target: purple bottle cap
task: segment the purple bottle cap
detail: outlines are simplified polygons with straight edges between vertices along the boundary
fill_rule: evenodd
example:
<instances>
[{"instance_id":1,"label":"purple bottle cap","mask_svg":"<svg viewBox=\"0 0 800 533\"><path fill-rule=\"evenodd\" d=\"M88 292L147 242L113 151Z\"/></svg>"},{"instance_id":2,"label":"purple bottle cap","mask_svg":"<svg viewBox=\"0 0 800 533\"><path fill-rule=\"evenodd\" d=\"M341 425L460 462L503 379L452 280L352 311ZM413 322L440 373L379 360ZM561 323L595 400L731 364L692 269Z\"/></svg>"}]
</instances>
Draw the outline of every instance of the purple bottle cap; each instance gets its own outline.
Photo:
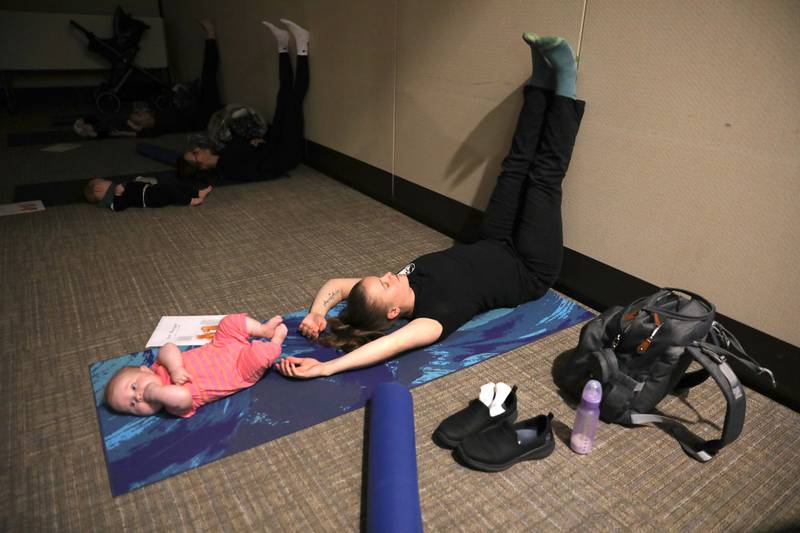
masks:
<instances>
[{"instance_id":1,"label":"purple bottle cap","mask_svg":"<svg viewBox=\"0 0 800 533\"><path fill-rule=\"evenodd\" d=\"M602 386L600 382L591 378L586 384L583 389L582 394L582 400L589 403L596 404L600 404L602 397Z\"/></svg>"}]
</instances>

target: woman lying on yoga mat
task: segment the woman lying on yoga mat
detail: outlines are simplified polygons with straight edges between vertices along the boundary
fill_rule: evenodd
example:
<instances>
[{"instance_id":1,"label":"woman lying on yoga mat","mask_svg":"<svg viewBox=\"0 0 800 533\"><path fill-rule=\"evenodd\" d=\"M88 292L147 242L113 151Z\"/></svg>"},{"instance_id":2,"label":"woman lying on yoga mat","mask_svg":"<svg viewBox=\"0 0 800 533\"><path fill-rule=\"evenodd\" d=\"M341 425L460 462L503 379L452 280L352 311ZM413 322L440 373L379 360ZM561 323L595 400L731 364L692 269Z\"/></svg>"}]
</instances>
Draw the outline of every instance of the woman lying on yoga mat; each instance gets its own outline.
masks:
<instances>
[{"instance_id":1,"label":"woman lying on yoga mat","mask_svg":"<svg viewBox=\"0 0 800 533\"><path fill-rule=\"evenodd\" d=\"M524 90L524 101L509 152L504 160L481 227L481 240L469 245L458 244L446 250L425 255L414 260L396 274L387 273L379 277L333 279L323 285L299 328L301 334L348 353L325 363L311 358L286 357L277 364L278 371L289 377L308 378L328 375L381 362L402 352L428 345L446 337L477 314L494 308L515 306L542 297L557 279L562 259L561 185L569 163L585 103L575 99L576 64L569 44L561 38L523 34L531 47L534 68L532 78ZM337 303L346 298L348 304L339 317L326 321L325 314ZM389 333L385 332L398 317L409 318L409 323Z\"/></svg>"},{"instance_id":2,"label":"woman lying on yoga mat","mask_svg":"<svg viewBox=\"0 0 800 533\"><path fill-rule=\"evenodd\" d=\"M212 21L205 19L199 21L206 33L203 61L199 91L196 98L188 106L154 112L144 101L135 103L126 123L115 125L111 122L99 120L94 117L86 117L78 120L74 125L75 132L84 137L126 136L151 137L172 133L201 130L206 128L210 118L221 106L217 82L219 59L215 27Z\"/></svg>"},{"instance_id":3,"label":"woman lying on yoga mat","mask_svg":"<svg viewBox=\"0 0 800 533\"><path fill-rule=\"evenodd\" d=\"M173 343L166 344L159 349L157 361L151 367L141 366L127 366L122 368L109 380L105 390L105 402L115 411L143 416L154 415L163 408L171 414L186 418L191 417L199 407L230 395L240 390L254 385L281 354L281 346L288 332L281 316L276 316L263 324L242 313L227 316L221 321L211 343L183 352ZM248 340L252 336L272 339L268 342Z\"/></svg>"},{"instance_id":4,"label":"woman lying on yoga mat","mask_svg":"<svg viewBox=\"0 0 800 533\"><path fill-rule=\"evenodd\" d=\"M299 165L302 155L304 128L303 101L309 85L308 47L309 32L289 20L280 19L290 30L283 30L265 21L263 23L274 35L278 43L279 73L279 88L273 122L266 136L256 133L249 137L240 133L225 141L223 147L215 146L214 139L218 137L213 131L209 132L209 140L192 145L184 154L183 159L178 161L178 176L193 180L195 175L212 171L224 180L252 181L279 177ZM292 68L288 47L290 31L296 41L297 55L296 75L293 80Z\"/></svg>"}]
</instances>

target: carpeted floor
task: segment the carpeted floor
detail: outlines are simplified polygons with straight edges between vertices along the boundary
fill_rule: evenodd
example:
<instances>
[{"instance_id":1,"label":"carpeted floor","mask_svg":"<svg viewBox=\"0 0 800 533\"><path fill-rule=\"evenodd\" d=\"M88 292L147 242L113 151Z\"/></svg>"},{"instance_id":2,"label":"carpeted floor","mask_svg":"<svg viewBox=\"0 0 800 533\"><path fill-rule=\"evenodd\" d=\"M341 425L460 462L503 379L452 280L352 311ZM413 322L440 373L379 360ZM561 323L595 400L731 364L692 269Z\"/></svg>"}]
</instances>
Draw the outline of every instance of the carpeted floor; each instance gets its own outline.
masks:
<instances>
[{"instance_id":1,"label":"carpeted floor","mask_svg":"<svg viewBox=\"0 0 800 533\"><path fill-rule=\"evenodd\" d=\"M358 531L363 522L364 410L358 411L127 494L111 498L87 369L90 362L142 348L161 314L213 314L246 311L261 318L306 307L323 281L333 276L357 276L399 268L419 254L448 246L449 239L309 168L302 167L288 180L220 188L201 207L111 212L81 204L49 208L43 213L0 217L0 346L0 401L4 423L1 443L0 528L4 531ZM414 389L420 497L426 531L534 531L538 530L657 531L775 531L800 525L800 415L749 390L747 422L741 438L705 466L692 461L671 438L656 428L631 430L602 424L594 453L584 457L571 453L565 443L575 413L555 389L549 372L554 357L577 342L578 326L484 363ZM520 464L500 474L467 471L429 439L439 421L475 396L481 383L500 380L518 384L520 417L554 412L560 444L547 460ZM725 401L710 382L683 398L670 398L664 410L697 422L693 427L709 436L717 431L701 420L722 421Z\"/></svg>"}]
</instances>

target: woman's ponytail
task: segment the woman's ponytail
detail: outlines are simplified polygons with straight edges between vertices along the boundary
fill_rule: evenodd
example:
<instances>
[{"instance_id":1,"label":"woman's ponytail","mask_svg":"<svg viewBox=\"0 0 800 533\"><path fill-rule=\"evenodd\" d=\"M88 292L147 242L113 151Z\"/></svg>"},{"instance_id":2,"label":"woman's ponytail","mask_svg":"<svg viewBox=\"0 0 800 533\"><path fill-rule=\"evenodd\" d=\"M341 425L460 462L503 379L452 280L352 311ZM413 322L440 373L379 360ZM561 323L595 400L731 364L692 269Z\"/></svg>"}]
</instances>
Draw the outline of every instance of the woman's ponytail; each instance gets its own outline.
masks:
<instances>
[{"instance_id":1,"label":"woman's ponytail","mask_svg":"<svg viewBox=\"0 0 800 533\"><path fill-rule=\"evenodd\" d=\"M359 282L352 288L347 300L347 306L338 317L328 318L328 326L325 333L319 337L319 343L325 346L333 347L347 353L383 336L391 325L392 321L386 317L386 311L370 302L362 282Z\"/></svg>"}]
</instances>

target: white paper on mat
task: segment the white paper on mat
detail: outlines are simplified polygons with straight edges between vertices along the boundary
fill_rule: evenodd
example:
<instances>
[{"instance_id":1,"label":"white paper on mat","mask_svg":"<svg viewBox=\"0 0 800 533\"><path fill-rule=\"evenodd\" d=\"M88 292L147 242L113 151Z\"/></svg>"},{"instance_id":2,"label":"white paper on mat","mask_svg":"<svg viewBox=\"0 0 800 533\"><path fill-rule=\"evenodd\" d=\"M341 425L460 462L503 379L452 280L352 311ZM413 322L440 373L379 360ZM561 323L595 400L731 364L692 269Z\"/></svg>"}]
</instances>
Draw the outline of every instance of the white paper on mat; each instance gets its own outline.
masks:
<instances>
[{"instance_id":1,"label":"white paper on mat","mask_svg":"<svg viewBox=\"0 0 800 533\"><path fill-rule=\"evenodd\" d=\"M57 144L46 147L41 149L41 151L52 152L65 152L74 149L78 148L82 145L79 144L67 143L60 143L62 144Z\"/></svg>"},{"instance_id":2,"label":"white paper on mat","mask_svg":"<svg viewBox=\"0 0 800 533\"><path fill-rule=\"evenodd\" d=\"M159 347L169 342L182 346L195 346L209 343L219 323L227 315L199 315L197 316L162 316L159 322L145 347Z\"/></svg>"},{"instance_id":3,"label":"white paper on mat","mask_svg":"<svg viewBox=\"0 0 800 533\"><path fill-rule=\"evenodd\" d=\"M44 204L39 199L34 201L30 201L7 204L0 205L0 216L4 216L27 213L43 211L45 210Z\"/></svg>"}]
</instances>

